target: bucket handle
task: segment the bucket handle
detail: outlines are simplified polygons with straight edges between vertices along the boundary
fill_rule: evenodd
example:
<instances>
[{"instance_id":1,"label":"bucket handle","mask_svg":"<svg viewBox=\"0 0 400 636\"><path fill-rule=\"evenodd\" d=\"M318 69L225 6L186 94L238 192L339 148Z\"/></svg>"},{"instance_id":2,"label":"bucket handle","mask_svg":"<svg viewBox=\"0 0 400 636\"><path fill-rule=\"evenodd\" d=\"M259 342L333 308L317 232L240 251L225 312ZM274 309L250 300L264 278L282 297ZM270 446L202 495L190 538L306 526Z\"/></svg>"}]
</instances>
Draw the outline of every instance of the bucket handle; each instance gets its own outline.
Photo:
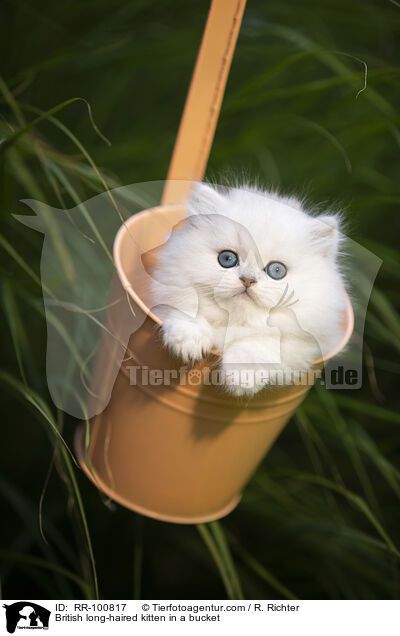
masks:
<instances>
[{"instance_id":1,"label":"bucket handle","mask_svg":"<svg viewBox=\"0 0 400 636\"><path fill-rule=\"evenodd\" d=\"M204 175L213 140L227 80L244 11L246 0L212 0L211 6L186 100L167 176L162 198L162 205L183 204L190 192L192 180L201 181Z\"/></svg>"}]
</instances>

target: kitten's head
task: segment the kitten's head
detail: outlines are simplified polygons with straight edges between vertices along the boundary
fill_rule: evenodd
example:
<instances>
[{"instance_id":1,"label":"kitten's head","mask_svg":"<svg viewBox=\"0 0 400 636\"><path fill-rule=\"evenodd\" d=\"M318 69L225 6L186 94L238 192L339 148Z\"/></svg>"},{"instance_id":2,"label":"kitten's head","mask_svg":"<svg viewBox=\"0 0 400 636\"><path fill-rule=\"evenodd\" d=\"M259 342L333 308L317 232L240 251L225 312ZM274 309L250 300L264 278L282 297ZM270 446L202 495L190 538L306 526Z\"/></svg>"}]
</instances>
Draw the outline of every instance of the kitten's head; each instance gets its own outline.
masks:
<instances>
[{"instance_id":1,"label":"kitten's head","mask_svg":"<svg viewBox=\"0 0 400 636\"><path fill-rule=\"evenodd\" d=\"M173 237L173 244L162 256L162 268L167 276L179 276L179 285L194 287L198 294L213 298L217 304L238 316L247 316L261 308L269 310L290 305L295 302L294 310L310 327L314 316L329 309L329 298L337 294L341 281L336 262L340 239L337 216L328 215L312 216L303 210L300 201L244 187L234 188L218 191L207 184L197 184L187 205L186 221Z\"/></svg>"}]
</instances>

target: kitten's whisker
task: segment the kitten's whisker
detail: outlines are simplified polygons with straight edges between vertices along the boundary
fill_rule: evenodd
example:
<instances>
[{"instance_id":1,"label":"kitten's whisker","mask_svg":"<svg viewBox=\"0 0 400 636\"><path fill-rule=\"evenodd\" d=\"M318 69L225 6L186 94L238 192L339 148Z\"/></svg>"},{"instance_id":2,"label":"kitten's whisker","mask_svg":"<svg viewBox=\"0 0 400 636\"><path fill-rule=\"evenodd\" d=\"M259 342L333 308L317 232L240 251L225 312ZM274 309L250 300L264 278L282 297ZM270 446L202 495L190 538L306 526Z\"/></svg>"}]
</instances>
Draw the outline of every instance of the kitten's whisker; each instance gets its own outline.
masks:
<instances>
[{"instance_id":1,"label":"kitten's whisker","mask_svg":"<svg viewBox=\"0 0 400 636\"><path fill-rule=\"evenodd\" d=\"M285 310L286 309L293 306L294 305L298 302L299 302L299 299L296 299L296 300L289 304L284 306Z\"/></svg>"},{"instance_id":2,"label":"kitten's whisker","mask_svg":"<svg viewBox=\"0 0 400 636\"><path fill-rule=\"evenodd\" d=\"M285 305L287 305L287 303L291 300L294 295L294 291L292 291L286 299L285 301Z\"/></svg>"},{"instance_id":3,"label":"kitten's whisker","mask_svg":"<svg viewBox=\"0 0 400 636\"><path fill-rule=\"evenodd\" d=\"M289 288L289 286L287 282L283 293L279 301L279 304L283 303L284 301Z\"/></svg>"},{"instance_id":4,"label":"kitten's whisker","mask_svg":"<svg viewBox=\"0 0 400 636\"><path fill-rule=\"evenodd\" d=\"M278 302L274 307L274 308L278 308L283 302L285 298L286 294L288 290L288 284L286 284L284 291L281 297Z\"/></svg>"}]
</instances>

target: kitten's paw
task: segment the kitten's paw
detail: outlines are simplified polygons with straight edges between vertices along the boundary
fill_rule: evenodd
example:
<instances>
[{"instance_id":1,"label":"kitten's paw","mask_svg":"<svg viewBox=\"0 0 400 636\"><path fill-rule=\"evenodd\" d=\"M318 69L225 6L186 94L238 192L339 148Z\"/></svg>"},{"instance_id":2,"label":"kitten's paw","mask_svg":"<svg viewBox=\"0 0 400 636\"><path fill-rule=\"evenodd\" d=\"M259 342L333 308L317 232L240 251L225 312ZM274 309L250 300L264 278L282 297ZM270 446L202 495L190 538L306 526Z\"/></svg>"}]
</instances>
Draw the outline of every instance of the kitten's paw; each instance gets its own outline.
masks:
<instances>
[{"instance_id":1,"label":"kitten's paw","mask_svg":"<svg viewBox=\"0 0 400 636\"><path fill-rule=\"evenodd\" d=\"M262 347L254 348L245 345L245 343L237 342L231 345L224 353L221 367L224 373L224 384L226 391L232 395L237 396L251 397L268 385L268 370L266 366L268 363L268 351L265 351Z\"/></svg>"},{"instance_id":2,"label":"kitten's paw","mask_svg":"<svg viewBox=\"0 0 400 636\"><path fill-rule=\"evenodd\" d=\"M222 365L225 371L224 382L224 389L231 395L237 397L244 397L251 398L258 392L266 387L268 383L266 381L262 381L258 378L259 372L256 372L252 369L232 369L232 367L226 368Z\"/></svg>"},{"instance_id":3,"label":"kitten's paw","mask_svg":"<svg viewBox=\"0 0 400 636\"><path fill-rule=\"evenodd\" d=\"M203 356L207 354L212 347L212 329L206 324L200 324L195 321L169 320L165 320L162 327L163 341L164 345L170 349L174 355L181 358L185 362L195 362L201 360Z\"/></svg>"},{"instance_id":4,"label":"kitten's paw","mask_svg":"<svg viewBox=\"0 0 400 636\"><path fill-rule=\"evenodd\" d=\"M244 339L235 341L227 346L223 355L223 362L237 368L257 368L260 366L267 366L277 363L277 359L272 345L265 345L259 342L254 343L254 340Z\"/></svg>"},{"instance_id":5,"label":"kitten's paw","mask_svg":"<svg viewBox=\"0 0 400 636\"><path fill-rule=\"evenodd\" d=\"M252 398L257 392L261 390L264 386L260 387L254 386L253 383L248 383L243 381L239 382L228 379L224 386L226 392L235 397Z\"/></svg>"}]
</instances>

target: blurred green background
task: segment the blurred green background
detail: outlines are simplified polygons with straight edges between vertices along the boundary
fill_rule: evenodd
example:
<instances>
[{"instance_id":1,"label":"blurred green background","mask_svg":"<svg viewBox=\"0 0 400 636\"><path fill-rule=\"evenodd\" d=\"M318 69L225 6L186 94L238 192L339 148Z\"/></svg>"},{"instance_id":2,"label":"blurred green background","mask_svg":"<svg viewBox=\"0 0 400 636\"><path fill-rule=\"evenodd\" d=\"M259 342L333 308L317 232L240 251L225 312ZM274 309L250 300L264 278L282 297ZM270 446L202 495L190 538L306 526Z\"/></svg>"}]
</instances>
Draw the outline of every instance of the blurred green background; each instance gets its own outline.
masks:
<instances>
[{"instance_id":1,"label":"blurred green background","mask_svg":"<svg viewBox=\"0 0 400 636\"><path fill-rule=\"evenodd\" d=\"M400 492L399 453L399 374L400 324L396 306L399 300L400 119L397 108L400 95L400 4L393 0L302 0L248 0L210 161L208 177L241 173L284 191L307 192L311 200L345 208L350 236L383 259L368 311L365 336L363 388L357 392L313 390L254 476L237 510L221 522L197 527L163 524L134 514L102 498L55 440L54 427L59 428L70 445L77 422L57 412L48 395L45 371L46 324L41 309L41 288L38 282L42 237L12 219L12 212L28 213L20 198L37 198L57 207L70 207L110 187L165 177L209 2L92 0L87 3L8 0L2 3L0 157L2 339L2 384L0 496L2 516L0 554L2 595L6 598L156 598L160 599L273 598L399 599ZM109 148L94 130L84 101L65 102L78 96L90 102L95 123L113 144ZM42 114L47 113L23 134L17 134Z\"/></svg>"}]
</instances>

